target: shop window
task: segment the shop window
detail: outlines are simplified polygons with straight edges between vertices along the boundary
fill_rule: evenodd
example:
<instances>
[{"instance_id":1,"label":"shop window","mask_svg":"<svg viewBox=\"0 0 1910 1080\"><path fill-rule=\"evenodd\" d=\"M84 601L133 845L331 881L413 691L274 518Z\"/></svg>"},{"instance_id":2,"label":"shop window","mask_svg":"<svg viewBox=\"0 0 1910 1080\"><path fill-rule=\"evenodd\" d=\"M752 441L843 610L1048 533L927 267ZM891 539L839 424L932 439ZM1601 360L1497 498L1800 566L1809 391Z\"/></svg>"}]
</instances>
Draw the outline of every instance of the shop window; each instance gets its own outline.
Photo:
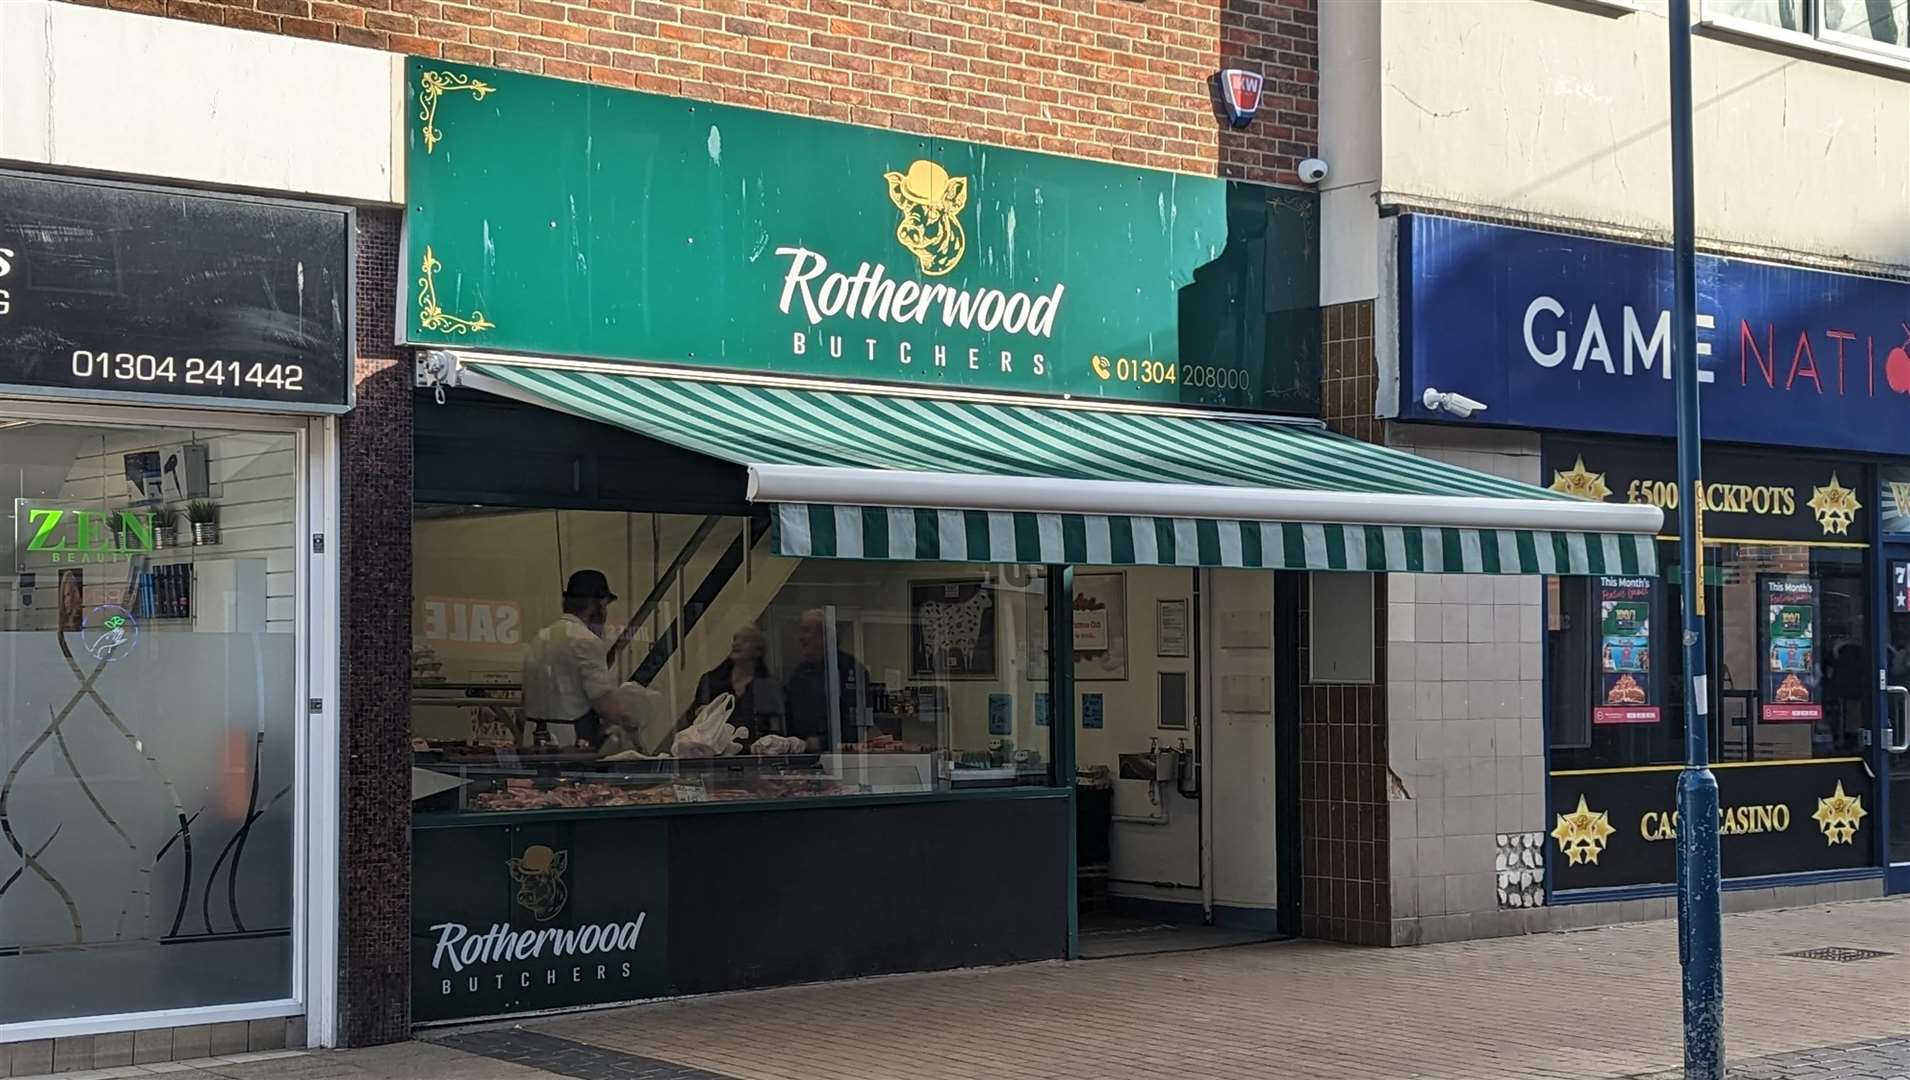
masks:
<instances>
[{"instance_id":1,"label":"shop window","mask_svg":"<svg viewBox=\"0 0 1910 1080\"><path fill-rule=\"evenodd\" d=\"M282 433L100 427L0 420L0 502L9 517L0 548L0 812L7 852L0 878L0 1024L290 999L293 995L294 767L299 718L294 550L298 475L295 437Z\"/></svg>"},{"instance_id":2,"label":"shop window","mask_svg":"<svg viewBox=\"0 0 1910 1080\"><path fill-rule=\"evenodd\" d=\"M1775 29L1790 31L1808 31L1804 7L1807 0L1706 0L1704 11L1707 18L1737 20Z\"/></svg>"},{"instance_id":3,"label":"shop window","mask_svg":"<svg viewBox=\"0 0 1910 1080\"><path fill-rule=\"evenodd\" d=\"M418 810L486 811L921 792L1051 783L1045 573L1041 567L787 559L772 554L765 518L419 505L415 514L413 746L422 777Z\"/></svg>"},{"instance_id":4,"label":"shop window","mask_svg":"<svg viewBox=\"0 0 1910 1080\"><path fill-rule=\"evenodd\" d=\"M1899 68L1910 59L1910 0L1703 0L1700 25L1813 49L1851 59L1868 60Z\"/></svg>"},{"instance_id":5,"label":"shop window","mask_svg":"<svg viewBox=\"0 0 1910 1080\"><path fill-rule=\"evenodd\" d=\"M1780 761L1860 755L1871 714L1875 665L1870 641L1865 556L1861 550L1807 545L1720 544L1707 547L1703 577L1708 608L1711 742L1713 761ZM1686 703L1678 624L1682 594L1677 546L1662 544L1660 579L1620 578L1552 579L1548 586L1549 730L1553 769L1593 769L1682 762Z\"/></svg>"}]
</instances>

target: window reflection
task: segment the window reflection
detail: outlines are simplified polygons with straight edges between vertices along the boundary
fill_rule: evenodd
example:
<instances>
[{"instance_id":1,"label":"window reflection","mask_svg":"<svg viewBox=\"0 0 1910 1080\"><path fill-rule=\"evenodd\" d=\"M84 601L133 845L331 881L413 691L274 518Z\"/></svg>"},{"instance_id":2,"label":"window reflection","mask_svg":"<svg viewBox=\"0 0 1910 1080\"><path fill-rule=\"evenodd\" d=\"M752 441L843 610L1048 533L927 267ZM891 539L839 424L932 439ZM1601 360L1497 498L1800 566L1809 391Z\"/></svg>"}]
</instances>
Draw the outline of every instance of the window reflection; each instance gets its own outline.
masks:
<instances>
[{"instance_id":1,"label":"window reflection","mask_svg":"<svg viewBox=\"0 0 1910 1080\"><path fill-rule=\"evenodd\" d=\"M1901 46L1910 45L1910 0L1824 0L1824 29L1829 32L1845 34L1882 44Z\"/></svg>"},{"instance_id":2,"label":"window reflection","mask_svg":"<svg viewBox=\"0 0 1910 1080\"><path fill-rule=\"evenodd\" d=\"M1704 574L1709 622L1713 761L1767 761L1849 756L1862 753L1874 697L1864 551L1854 549L1782 544L1722 544L1707 547ZM1686 700L1678 627L1683 593L1677 545L1662 544L1659 557L1663 576L1651 591L1649 657L1626 657L1626 666L1638 670L1631 688L1644 709L1627 711L1599 707L1614 662L1606 654L1615 631L1606 626L1600 598L1609 578L1553 579L1548 587L1549 725L1554 769L1605 768L1682 762Z\"/></svg>"},{"instance_id":3,"label":"window reflection","mask_svg":"<svg viewBox=\"0 0 1910 1080\"><path fill-rule=\"evenodd\" d=\"M1709 17L1727 17L1793 31L1806 31L1804 6L1805 0L1707 0L1704 13Z\"/></svg>"},{"instance_id":4,"label":"window reflection","mask_svg":"<svg viewBox=\"0 0 1910 1080\"><path fill-rule=\"evenodd\" d=\"M790 559L774 556L764 519L420 505L415 528L414 752L431 777L420 810L512 810L926 791L1050 783L1044 573L1040 567Z\"/></svg>"}]
</instances>

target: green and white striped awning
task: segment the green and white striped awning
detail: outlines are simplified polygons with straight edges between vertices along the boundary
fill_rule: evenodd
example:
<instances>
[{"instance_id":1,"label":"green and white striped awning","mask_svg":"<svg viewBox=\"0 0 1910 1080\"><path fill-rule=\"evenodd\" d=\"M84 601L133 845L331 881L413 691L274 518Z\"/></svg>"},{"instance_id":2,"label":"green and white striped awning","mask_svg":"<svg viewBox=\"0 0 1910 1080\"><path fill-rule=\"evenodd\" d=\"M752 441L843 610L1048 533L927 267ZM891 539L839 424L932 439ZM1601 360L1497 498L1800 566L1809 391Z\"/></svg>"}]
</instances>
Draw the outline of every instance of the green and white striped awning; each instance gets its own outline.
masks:
<instances>
[{"instance_id":1,"label":"green and white striped awning","mask_svg":"<svg viewBox=\"0 0 1910 1080\"><path fill-rule=\"evenodd\" d=\"M1659 510L1588 502L1521 483L1330 434L1319 427L1239 416L982 398L956 399L904 392L731 382L673 372L634 374L605 365L466 356L459 359L459 383L617 426L748 469L748 499L771 510L775 551L786 556L901 560L1509 574L1655 574Z\"/></svg>"}]
</instances>

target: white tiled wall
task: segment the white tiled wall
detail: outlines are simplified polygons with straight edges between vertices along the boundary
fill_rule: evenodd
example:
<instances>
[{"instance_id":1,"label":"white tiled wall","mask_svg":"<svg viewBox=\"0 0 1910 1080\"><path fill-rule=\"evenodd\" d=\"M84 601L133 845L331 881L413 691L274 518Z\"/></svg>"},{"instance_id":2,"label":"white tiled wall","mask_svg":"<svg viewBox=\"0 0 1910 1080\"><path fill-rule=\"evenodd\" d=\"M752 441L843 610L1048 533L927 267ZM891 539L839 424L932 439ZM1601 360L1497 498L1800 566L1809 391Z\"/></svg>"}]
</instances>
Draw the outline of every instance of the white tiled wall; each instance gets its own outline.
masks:
<instances>
[{"instance_id":1,"label":"white tiled wall","mask_svg":"<svg viewBox=\"0 0 1910 1080\"><path fill-rule=\"evenodd\" d=\"M1398 781L1391 804L1391 885L1395 943L1444 941L1549 927L1544 912L1500 910L1495 889L1496 835L1542 830L1544 777L1541 578L1434 574L1388 576L1388 654L1389 763ZM1532 483L1540 480L1537 437L1394 427L1392 444L1454 464Z\"/></svg>"}]
</instances>

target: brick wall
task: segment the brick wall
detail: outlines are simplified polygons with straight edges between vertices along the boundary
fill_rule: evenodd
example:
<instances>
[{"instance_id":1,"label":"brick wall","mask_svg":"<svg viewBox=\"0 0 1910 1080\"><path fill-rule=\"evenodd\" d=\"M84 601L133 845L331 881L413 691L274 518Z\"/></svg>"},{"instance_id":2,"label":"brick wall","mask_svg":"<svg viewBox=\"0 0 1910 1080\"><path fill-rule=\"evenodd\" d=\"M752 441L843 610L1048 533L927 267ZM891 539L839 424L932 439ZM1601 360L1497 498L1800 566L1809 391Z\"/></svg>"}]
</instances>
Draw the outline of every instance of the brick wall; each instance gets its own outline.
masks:
<instances>
[{"instance_id":1,"label":"brick wall","mask_svg":"<svg viewBox=\"0 0 1910 1080\"><path fill-rule=\"evenodd\" d=\"M338 1036L345 1046L395 1041L409 1036L411 627L412 373L404 352L393 344L399 216L396 211L367 210L358 215L356 406L341 422L342 534L340 540L341 624L348 628L341 641L341 854Z\"/></svg>"},{"instance_id":2,"label":"brick wall","mask_svg":"<svg viewBox=\"0 0 1910 1080\"><path fill-rule=\"evenodd\" d=\"M1314 152L1317 126L1317 0L560 0L74 0L99 6L278 33L992 144L1274 183L1295 184L1294 165ZM1216 116L1207 79L1225 65L1260 69L1267 79L1259 119L1244 133L1231 132Z\"/></svg>"}]
</instances>

